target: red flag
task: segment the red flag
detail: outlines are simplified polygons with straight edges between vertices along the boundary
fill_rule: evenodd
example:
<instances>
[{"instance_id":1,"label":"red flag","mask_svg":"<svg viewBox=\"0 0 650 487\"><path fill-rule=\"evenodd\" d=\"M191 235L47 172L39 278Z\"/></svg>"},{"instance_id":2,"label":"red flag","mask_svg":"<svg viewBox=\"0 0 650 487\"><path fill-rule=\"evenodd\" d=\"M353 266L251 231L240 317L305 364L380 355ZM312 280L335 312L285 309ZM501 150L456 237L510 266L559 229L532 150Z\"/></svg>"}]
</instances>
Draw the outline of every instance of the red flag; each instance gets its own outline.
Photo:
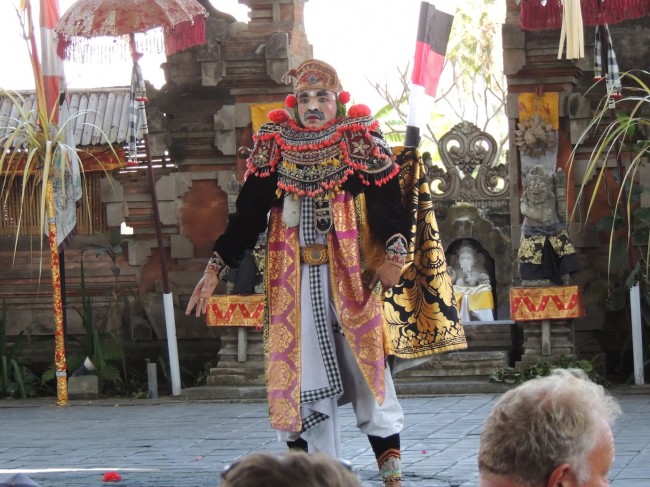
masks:
<instances>
[{"instance_id":1,"label":"red flag","mask_svg":"<svg viewBox=\"0 0 650 487\"><path fill-rule=\"evenodd\" d=\"M429 113L427 100L431 100L435 97L440 77L443 69L446 52L455 11L455 0L445 0L444 6L439 9L427 2L421 2L413 72L412 72L405 144L409 146L418 146L420 138L419 131Z\"/></svg>"},{"instance_id":2,"label":"red flag","mask_svg":"<svg viewBox=\"0 0 650 487\"><path fill-rule=\"evenodd\" d=\"M62 61L57 54L57 36L54 30L60 17L59 10L58 0L40 0L41 57L42 61L42 70L47 106L47 114L49 117L54 109L54 116L53 121L58 123L58 112L60 83L63 76L63 65Z\"/></svg>"},{"instance_id":3,"label":"red flag","mask_svg":"<svg viewBox=\"0 0 650 487\"><path fill-rule=\"evenodd\" d=\"M60 178L53 187L56 210L57 242L63 251L62 243L74 235L76 224L76 208L82 197L80 162L75 150L74 133L74 124L66 123L70 116L70 112L67 100L61 104L60 95L62 88L65 92L65 84L63 62L57 52L58 39L55 29L60 18L58 0L40 0L40 13L42 74L48 117L53 115L51 121L61 127L65 124L65 134L56 163Z\"/></svg>"},{"instance_id":4,"label":"red flag","mask_svg":"<svg viewBox=\"0 0 650 487\"><path fill-rule=\"evenodd\" d=\"M445 11L438 9L433 5L422 1L420 11L416 45L416 49L411 83L424 87L424 91L427 95L435 97L440 77L442 71L454 15Z\"/></svg>"}]
</instances>

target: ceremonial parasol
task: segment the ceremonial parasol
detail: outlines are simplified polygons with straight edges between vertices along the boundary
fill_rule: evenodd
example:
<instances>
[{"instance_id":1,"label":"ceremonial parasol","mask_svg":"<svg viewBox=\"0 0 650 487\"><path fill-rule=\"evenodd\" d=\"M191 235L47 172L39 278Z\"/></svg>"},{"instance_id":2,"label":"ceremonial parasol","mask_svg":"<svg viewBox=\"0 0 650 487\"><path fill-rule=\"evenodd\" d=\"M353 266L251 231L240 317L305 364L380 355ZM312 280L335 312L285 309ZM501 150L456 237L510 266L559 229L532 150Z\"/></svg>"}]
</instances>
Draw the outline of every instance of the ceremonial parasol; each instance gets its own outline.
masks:
<instances>
[{"instance_id":1,"label":"ceremonial parasol","mask_svg":"<svg viewBox=\"0 0 650 487\"><path fill-rule=\"evenodd\" d=\"M151 195L164 291L163 296L173 395L180 395L180 379L173 302L169 284L155 184L145 111L146 94L144 88L144 81L138 61L144 52L164 52L168 55L204 43L206 10L197 0L77 0L62 16L55 29L59 39L59 52L63 59L85 61L95 60L105 62L118 58L124 59L130 53L133 62L131 99L137 110L132 112L130 127L130 156L134 159L136 118L139 117L144 141Z\"/></svg>"},{"instance_id":2,"label":"ceremonial parasol","mask_svg":"<svg viewBox=\"0 0 650 487\"><path fill-rule=\"evenodd\" d=\"M205 25L206 9L195 0L77 0L62 16L56 28L59 39L59 54L65 59L84 62L94 58L104 62L114 55L122 58L129 57L133 41L139 53L159 53L164 51L167 56L193 46L205 43Z\"/></svg>"}]
</instances>

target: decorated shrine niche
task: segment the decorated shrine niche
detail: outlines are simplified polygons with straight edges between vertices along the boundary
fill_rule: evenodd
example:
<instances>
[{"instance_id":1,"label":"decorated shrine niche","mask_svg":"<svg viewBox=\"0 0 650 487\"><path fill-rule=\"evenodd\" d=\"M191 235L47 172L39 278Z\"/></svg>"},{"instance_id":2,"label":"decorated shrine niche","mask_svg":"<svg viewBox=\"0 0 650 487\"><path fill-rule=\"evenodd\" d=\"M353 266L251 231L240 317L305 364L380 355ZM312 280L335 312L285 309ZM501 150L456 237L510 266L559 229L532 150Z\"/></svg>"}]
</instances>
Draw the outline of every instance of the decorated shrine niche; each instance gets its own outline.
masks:
<instances>
[{"instance_id":1,"label":"decorated shrine niche","mask_svg":"<svg viewBox=\"0 0 650 487\"><path fill-rule=\"evenodd\" d=\"M464 324L473 321L495 321L495 296L494 292L495 286L494 272L495 268L494 260L478 241L471 239L459 239L451 244L446 253L448 268L455 294Z\"/></svg>"},{"instance_id":2,"label":"decorated shrine niche","mask_svg":"<svg viewBox=\"0 0 650 487\"><path fill-rule=\"evenodd\" d=\"M473 321L509 320L508 294L513 274L513 252L510 237L510 187L507 161L499 159L499 148L494 138L470 122L463 121L441 136L438 147L442 165L429 164L428 174L432 190L432 197L442 241L445 247L450 272L456 272L455 286L467 292L480 290L484 299L493 298L491 313L474 313ZM470 256L475 260L471 262L472 272L481 267L486 271L469 273L467 281L462 274L462 266L470 267ZM464 262L461 266L459 253L464 254Z\"/></svg>"}]
</instances>

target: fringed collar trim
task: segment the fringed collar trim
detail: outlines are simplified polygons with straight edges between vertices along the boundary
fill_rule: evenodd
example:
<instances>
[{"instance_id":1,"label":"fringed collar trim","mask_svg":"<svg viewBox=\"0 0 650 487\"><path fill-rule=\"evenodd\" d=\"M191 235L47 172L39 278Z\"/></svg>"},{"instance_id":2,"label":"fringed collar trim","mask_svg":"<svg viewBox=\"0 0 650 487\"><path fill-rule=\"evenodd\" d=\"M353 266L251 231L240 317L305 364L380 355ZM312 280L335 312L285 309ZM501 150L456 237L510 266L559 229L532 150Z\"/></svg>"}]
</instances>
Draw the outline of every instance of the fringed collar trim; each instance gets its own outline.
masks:
<instances>
[{"instance_id":1,"label":"fringed collar trim","mask_svg":"<svg viewBox=\"0 0 650 487\"><path fill-rule=\"evenodd\" d=\"M248 162L248 171L260 177L267 177L272 173L278 171L278 190L301 196L317 196L323 194L327 197L331 197L340 190L341 186L355 171L364 185L382 185L394 177L399 171L390 148L381 135L378 121L371 116L355 118L346 117L335 119L322 128L305 128L298 126L294 120L278 123L268 123L263 125L254 140L254 147Z\"/></svg>"}]
</instances>

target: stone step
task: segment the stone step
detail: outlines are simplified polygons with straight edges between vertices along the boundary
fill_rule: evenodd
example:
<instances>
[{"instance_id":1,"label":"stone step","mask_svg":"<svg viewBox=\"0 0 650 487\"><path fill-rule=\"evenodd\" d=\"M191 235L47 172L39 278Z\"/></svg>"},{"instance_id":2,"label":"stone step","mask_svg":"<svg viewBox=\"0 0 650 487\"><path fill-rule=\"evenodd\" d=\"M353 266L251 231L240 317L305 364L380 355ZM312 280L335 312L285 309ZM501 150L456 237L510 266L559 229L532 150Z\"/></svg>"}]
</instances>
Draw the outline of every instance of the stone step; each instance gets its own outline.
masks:
<instances>
[{"instance_id":1,"label":"stone step","mask_svg":"<svg viewBox=\"0 0 650 487\"><path fill-rule=\"evenodd\" d=\"M402 381L395 383L396 391L399 397L410 396L445 395L456 394L464 395L471 394L483 394L490 393L499 394L505 392L513 386L499 383L492 383L487 380L458 380L456 381L424 382Z\"/></svg>"},{"instance_id":2,"label":"stone step","mask_svg":"<svg viewBox=\"0 0 650 487\"><path fill-rule=\"evenodd\" d=\"M495 370L501 367L494 367L490 368L469 368L461 371L456 369L444 370L415 370L410 372L404 371L399 373L395 378L395 382L406 381L439 381L444 382L461 380L465 379L470 380L488 380Z\"/></svg>"},{"instance_id":3,"label":"stone step","mask_svg":"<svg viewBox=\"0 0 650 487\"><path fill-rule=\"evenodd\" d=\"M266 400L266 387L263 385L259 386L204 386L188 388L182 390L180 395L182 399L193 400L218 400L235 401L239 400L254 401L262 401Z\"/></svg>"},{"instance_id":4,"label":"stone step","mask_svg":"<svg viewBox=\"0 0 650 487\"><path fill-rule=\"evenodd\" d=\"M552 356L573 355L574 350L570 343L568 344L562 344L558 346L553 345L551 354ZM543 351L541 347L536 347L524 346L523 349L523 355L530 356L535 356L538 358L543 358Z\"/></svg>"},{"instance_id":5,"label":"stone step","mask_svg":"<svg viewBox=\"0 0 650 487\"><path fill-rule=\"evenodd\" d=\"M500 320L491 322L476 321L464 324L464 329L468 344L470 349L508 349L512 348L514 339L514 329L515 325L514 321L508 320Z\"/></svg>"},{"instance_id":6,"label":"stone step","mask_svg":"<svg viewBox=\"0 0 650 487\"><path fill-rule=\"evenodd\" d=\"M422 373L430 373L434 374L442 372L443 373L453 373L462 374L466 371L477 370L492 369L506 366L508 363L507 356L502 359L498 359L481 361L451 362L439 362L427 363L420 366L407 369L399 374L410 372L419 374Z\"/></svg>"},{"instance_id":7,"label":"stone step","mask_svg":"<svg viewBox=\"0 0 650 487\"><path fill-rule=\"evenodd\" d=\"M240 366L241 367L234 366L222 367L220 363L218 367L210 368L210 375L238 375L242 376L246 375L248 371L254 370L256 369L252 369ZM256 368L263 371L263 368Z\"/></svg>"},{"instance_id":8,"label":"stone step","mask_svg":"<svg viewBox=\"0 0 650 487\"><path fill-rule=\"evenodd\" d=\"M497 360L507 359L510 351L502 350L475 350L469 349L461 351L447 353L433 356L426 364L433 363L460 362L476 361Z\"/></svg>"},{"instance_id":9,"label":"stone step","mask_svg":"<svg viewBox=\"0 0 650 487\"><path fill-rule=\"evenodd\" d=\"M258 385L263 387L265 384L265 375L263 374L255 376L250 375L230 374L222 374L224 375L209 376L206 381L208 386L215 386L219 387L224 386L238 386L245 387Z\"/></svg>"},{"instance_id":10,"label":"stone step","mask_svg":"<svg viewBox=\"0 0 650 487\"><path fill-rule=\"evenodd\" d=\"M460 380L479 381L487 381L496 369L503 368L509 364L509 352L503 351L463 351L450 353L435 357L421 365L400 372L396 377L396 383L409 381L422 382L426 381L447 382L456 382Z\"/></svg>"},{"instance_id":11,"label":"stone step","mask_svg":"<svg viewBox=\"0 0 650 487\"><path fill-rule=\"evenodd\" d=\"M238 356L237 349L233 347L227 348L220 348L219 353L220 363L224 361L236 362ZM255 354L247 353L246 356L246 363L249 363L249 361L258 362L264 362L264 353Z\"/></svg>"}]
</instances>

